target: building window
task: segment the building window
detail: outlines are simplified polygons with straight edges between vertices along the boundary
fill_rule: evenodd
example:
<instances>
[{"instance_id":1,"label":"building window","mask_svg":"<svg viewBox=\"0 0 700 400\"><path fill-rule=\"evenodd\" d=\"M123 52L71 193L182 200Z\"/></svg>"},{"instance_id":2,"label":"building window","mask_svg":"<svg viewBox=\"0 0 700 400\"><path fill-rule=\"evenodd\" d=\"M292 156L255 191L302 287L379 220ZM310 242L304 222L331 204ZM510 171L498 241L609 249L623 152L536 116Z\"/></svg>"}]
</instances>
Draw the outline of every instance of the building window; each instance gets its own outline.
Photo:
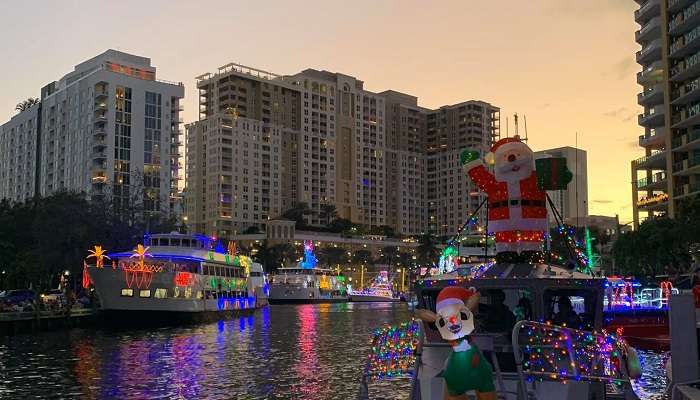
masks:
<instances>
[{"instance_id":1,"label":"building window","mask_svg":"<svg viewBox=\"0 0 700 400\"><path fill-rule=\"evenodd\" d=\"M126 297L133 297L133 289L128 288L124 288L122 289L121 290L121 296Z\"/></svg>"}]
</instances>

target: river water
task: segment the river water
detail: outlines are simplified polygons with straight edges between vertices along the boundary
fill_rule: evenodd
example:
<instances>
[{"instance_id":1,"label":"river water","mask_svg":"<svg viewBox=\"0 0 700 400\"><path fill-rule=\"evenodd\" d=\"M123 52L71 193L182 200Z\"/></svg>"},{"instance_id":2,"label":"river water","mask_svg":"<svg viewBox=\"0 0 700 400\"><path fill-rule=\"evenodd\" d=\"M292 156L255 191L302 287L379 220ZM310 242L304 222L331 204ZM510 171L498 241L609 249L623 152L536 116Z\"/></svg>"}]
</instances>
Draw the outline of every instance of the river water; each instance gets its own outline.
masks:
<instances>
[{"instance_id":1,"label":"river water","mask_svg":"<svg viewBox=\"0 0 700 400\"><path fill-rule=\"evenodd\" d=\"M68 331L23 335L0 339L0 399L61 398L104 399L303 399L314 400L337 399L354 399L358 392L362 366L366 358L373 329L385 324L405 321L411 318L405 304L373 304L347 303L332 304L266 307L250 317L196 326L142 330L75 329ZM662 399L655 394L660 393L663 356L645 352L642 359L646 377L639 383L637 391L649 399ZM399 381L373 385L370 392L371 398L392 399L407 399L410 382Z\"/></svg>"}]
</instances>

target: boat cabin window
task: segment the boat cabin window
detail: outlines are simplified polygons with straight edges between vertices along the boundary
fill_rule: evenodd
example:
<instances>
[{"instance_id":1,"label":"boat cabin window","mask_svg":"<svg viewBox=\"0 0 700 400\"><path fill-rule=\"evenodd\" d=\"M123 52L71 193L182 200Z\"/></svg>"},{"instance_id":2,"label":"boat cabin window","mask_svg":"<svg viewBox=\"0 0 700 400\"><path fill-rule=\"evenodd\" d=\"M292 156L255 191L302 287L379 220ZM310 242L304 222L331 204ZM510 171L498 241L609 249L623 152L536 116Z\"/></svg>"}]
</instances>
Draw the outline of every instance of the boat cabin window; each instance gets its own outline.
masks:
<instances>
[{"instance_id":1,"label":"boat cabin window","mask_svg":"<svg viewBox=\"0 0 700 400\"><path fill-rule=\"evenodd\" d=\"M191 240L189 239L182 239L181 245L184 247L190 247L191 245Z\"/></svg>"},{"instance_id":2,"label":"boat cabin window","mask_svg":"<svg viewBox=\"0 0 700 400\"><path fill-rule=\"evenodd\" d=\"M261 272L253 271L251 271L250 274L251 277L258 277L262 276Z\"/></svg>"},{"instance_id":3,"label":"boat cabin window","mask_svg":"<svg viewBox=\"0 0 700 400\"><path fill-rule=\"evenodd\" d=\"M597 304L596 292L591 290L573 289L547 289L544 294L545 319L555 324L577 329L593 329L594 323L595 312Z\"/></svg>"},{"instance_id":4,"label":"boat cabin window","mask_svg":"<svg viewBox=\"0 0 700 400\"><path fill-rule=\"evenodd\" d=\"M171 238L170 241L170 245L173 246L180 246L181 242L182 241L178 238Z\"/></svg>"},{"instance_id":5,"label":"boat cabin window","mask_svg":"<svg viewBox=\"0 0 700 400\"><path fill-rule=\"evenodd\" d=\"M528 289L509 288L507 289L480 289L481 297L478 311L476 314L476 330L479 332L487 332L491 333L502 332L511 332L516 322L524 319L529 320L533 317L531 294Z\"/></svg>"}]
</instances>

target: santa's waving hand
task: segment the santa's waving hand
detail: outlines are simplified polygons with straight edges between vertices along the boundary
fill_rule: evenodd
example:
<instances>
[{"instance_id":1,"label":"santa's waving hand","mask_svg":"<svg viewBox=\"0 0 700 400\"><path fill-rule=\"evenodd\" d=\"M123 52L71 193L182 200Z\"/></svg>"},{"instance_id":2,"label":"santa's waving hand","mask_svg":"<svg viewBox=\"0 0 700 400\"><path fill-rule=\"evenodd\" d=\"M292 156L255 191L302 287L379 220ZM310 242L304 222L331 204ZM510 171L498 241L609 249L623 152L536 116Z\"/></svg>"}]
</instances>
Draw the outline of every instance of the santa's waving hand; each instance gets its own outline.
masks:
<instances>
[{"instance_id":1,"label":"santa's waving hand","mask_svg":"<svg viewBox=\"0 0 700 400\"><path fill-rule=\"evenodd\" d=\"M502 139L495 143L487 157L492 159L494 166L494 175L487 169L478 152L466 150L460 155L464 171L481 190L487 193L489 208L488 214L489 222L489 233L495 234L497 253L541 252L547 223L546 214L546 196L544 191L538 188L533 151L516 136Z\"/></svg>"}]
</instances>

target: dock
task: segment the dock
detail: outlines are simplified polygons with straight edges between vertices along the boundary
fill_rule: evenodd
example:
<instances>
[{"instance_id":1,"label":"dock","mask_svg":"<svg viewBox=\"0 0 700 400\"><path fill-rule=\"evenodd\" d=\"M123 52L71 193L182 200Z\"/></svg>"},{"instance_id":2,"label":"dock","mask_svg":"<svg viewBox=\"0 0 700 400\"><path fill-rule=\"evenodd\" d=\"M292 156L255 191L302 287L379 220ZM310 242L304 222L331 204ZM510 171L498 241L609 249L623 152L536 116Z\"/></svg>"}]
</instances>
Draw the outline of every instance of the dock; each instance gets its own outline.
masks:
<instances>
[{"instance_id":1,"label":"dock","mask_svg":"<svg viewBox=\"0 0 700 400\"><path fill-rule=\"evenodd\" d=\"M63 310L55 311L46 311L6 312L0 313L0 336L12 335L20 333L27 333L41 331L49 331L90 325L94 323L97 312L92 309L81 308L79 309L74 309L67 313Z\"/></svg>"}]
</instances>

